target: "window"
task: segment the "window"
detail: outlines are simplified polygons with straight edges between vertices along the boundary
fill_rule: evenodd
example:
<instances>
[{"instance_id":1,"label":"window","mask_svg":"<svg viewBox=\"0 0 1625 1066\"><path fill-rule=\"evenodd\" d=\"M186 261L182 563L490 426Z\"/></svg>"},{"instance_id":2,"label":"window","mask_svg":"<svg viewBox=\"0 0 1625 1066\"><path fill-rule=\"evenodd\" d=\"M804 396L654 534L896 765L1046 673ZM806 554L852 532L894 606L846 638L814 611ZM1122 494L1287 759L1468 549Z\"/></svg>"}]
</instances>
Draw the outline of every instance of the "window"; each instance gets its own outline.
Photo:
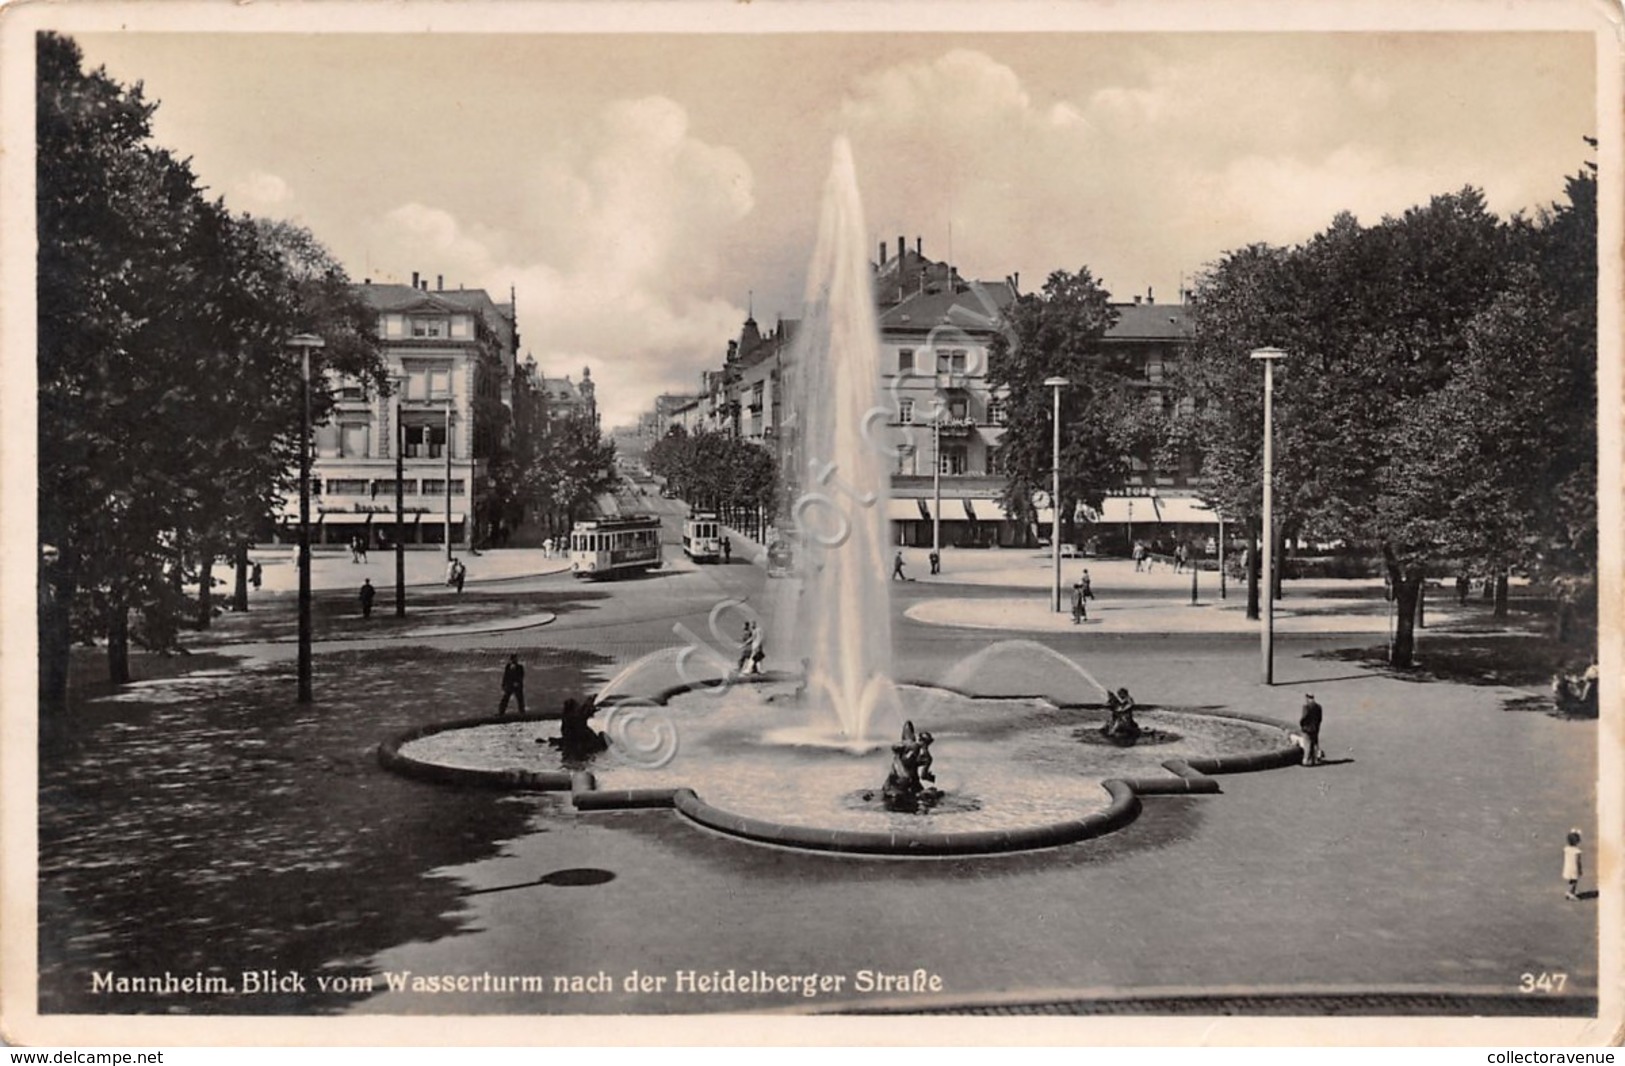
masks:
<instances>
[{"instance_id":1,"label":"window","mask_svg":"<svg viewBox=\"0 0 1625 1066\"><path fill-rule=\"evenodd\" d=\"M899 373L910 373L914 371L915 367L915 351L911 348L904 348L899 350Z\"/></svg>"},{"instance_id":2,"label":"window","mask_svg":"<svg viewBox=\"0 0 1625 1066\"><path fill-rule=\"evenodd\" d=\"M364 479L340 479L336 478L327 480L327 492L334 495L367 495L369 488L369 482ZM320 492L319 484L316 490Z\"/></svg>"},{"instance_id":3,"label":"window","mask_svg":"<svg viewBox=\"0 0 1625 1066\"><path fill-rule=\"evenodd\" d=\"M334 393L336 399L342 401L362 401L366 399L366 393L362 384L359 380L349 376L343 376L337 382Z\"/></svg>"},{"instance_id":4,"label":"window","mask_svg":"<svg viewBox=\"0 0 1625 1066\"><path fill-rule=\"evenodd\" d=\"M406 396L407 400L422 401L438 399L448 399L451 395L451 371L448 367L419 367L409 369Z\"/></svg>"},{"instance_id":5,"label":"window","mask_svg":"<svg viewBox=\"0 0 1625 1066\"><path fill-rule=\"evenodd\" d=\"M423 496L444 496L446 492L446 479L426 479L421 482ZM461 495L465 492L463 479L453 479L451 483L451 495Z\"/></svg>"},{"instance_id":6,"label":"window","mask_svg":"<svg viewBox=\"0 0 1625 1066\"><path fill-rule=\"evenodd\" d=\"M403 429L405 440L404 457L409 458L441 458L445 457L446 435L446 427L442 425L405 425Z\"/></svg>"},{"instance_id":7,"label":"window","mask_svg":"<svg viewBox=\"0 0 1625 1066\"><path fill-rule=\"evenodd\" d=\"M911 399L899 399L898 420L901 424L912 424L914 420L914 401Z\"/></svg>"},{"instance_id":8,"label":"window","mask_svg":"<svg viewBox=\"0 0 1625 1066\"><path fill-rule=\"evenodd\" d=\"M373 483L373 496L393 497L396 492L396 481L392 479L380 479ZM403 494L417 494L417 480L409 479L401 482Z\"/></svg>"},{"instance_id":9,"label":"window","mask_svg":"<svg viewBox=\"0 0 1625 1066\"><path fill-rule=\"evenodd\" d=\"M940 458L940 472L944 475L961 475L966 472L967 462L966 449L962 446L952 446L943 448Z\"/></svg>"},{"instance_id":10,"label":"window","mask_svg":"<svg viewBox=\"0 0 1625 1066\"><path fill-rule=\"evenodd\" d=\"M969 410L969 400L964 398L959 398L950 400L949 409L949 418L963 422L968 418Z\"/></svg>"},{"instance_id":11,"label":"window","mask_svg":"<svg viewBox=\"0 0 1625 1066\"><path fill-rule=\"evenodd\" d=\"M369 425L365 423L344 423L341 428L340 453L342 457L360 458L368 456L369 440Z\"/></svg>"},{"instance_id":12,"label":"window","mask_svg":"<svg viewBox=\"0 0 1625 1066\"><path fill-rule=\"evenodd\" d=\"M993 425L1002 426L1007 423L1008 414L1006 402L1002 400L994 399L988 402L987 409L988 422Z\"/></svg>"},{"instance_id":13,"label":"window","mask_svg":"<svg viewBox=\"0 0 1625 1066\"><path fill-rule=\"evenodd\" d=\"M414 316L410 319L411 335L415 338L440 338L448 336L448 324L446 319L442 317L428 317Z\"/></svg>"},{"instance_id":14,"label":"window","mask_svg":"<svg viewBox=\"0 0 1625 1066\"><path fill-rule=\"evenodd\" d=\"M963 349L936 349L937 373L965 373L967 366L967 351Z\"/></svg>"},{"instance_id":15,"label":"window","mask_svg":"<svg viewBox=\"0 0 1625 1066\"><path fill-rule=\"evenodd\" d=\"M916 447L910 443L899 446L898 452L896 474L901 475L912 475L917 472L916 461Z\"/></svg>"}]
</instances>

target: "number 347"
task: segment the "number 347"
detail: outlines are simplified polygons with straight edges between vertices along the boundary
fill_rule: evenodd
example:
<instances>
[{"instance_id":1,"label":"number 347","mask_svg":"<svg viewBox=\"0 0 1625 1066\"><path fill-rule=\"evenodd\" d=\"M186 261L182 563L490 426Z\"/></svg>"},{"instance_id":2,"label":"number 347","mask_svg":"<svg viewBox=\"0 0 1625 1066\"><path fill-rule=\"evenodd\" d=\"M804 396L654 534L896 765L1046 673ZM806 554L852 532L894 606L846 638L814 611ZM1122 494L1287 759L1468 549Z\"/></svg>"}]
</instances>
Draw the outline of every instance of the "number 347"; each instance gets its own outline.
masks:
<instances>
[{"instance_id":1,"label":"number 347","mask_svg":"<svg viewBox=\"0 0 1625 1066\"><path fill-rule=\"evenodd\" d=\"M1552 973L1542 972L1538 974L1524 973L1520 976L1519 991L1528 994L1538 993L1553 994L1561 994L1566 987L1567 973Z\"/></svg>"}]
</instances>

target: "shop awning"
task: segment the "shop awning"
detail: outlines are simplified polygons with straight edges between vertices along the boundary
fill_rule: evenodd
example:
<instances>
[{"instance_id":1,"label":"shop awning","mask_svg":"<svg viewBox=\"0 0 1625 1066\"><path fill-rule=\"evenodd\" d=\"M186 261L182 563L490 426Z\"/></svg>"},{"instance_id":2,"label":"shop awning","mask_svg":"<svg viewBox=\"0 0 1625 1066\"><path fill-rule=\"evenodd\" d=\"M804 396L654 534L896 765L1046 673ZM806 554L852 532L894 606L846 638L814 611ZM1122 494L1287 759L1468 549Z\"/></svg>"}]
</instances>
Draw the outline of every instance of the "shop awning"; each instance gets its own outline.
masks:
<instances>
[{"instance_id":1,"label":"shop awning","mask_svg":"<svg viewBox=\"0 0 1625 1066\"><path fill-rule=\"evenodd\" d=\"M1195 497L1181 496L1160 497L1107 497L1103 502L1097 521L1105 523L1125 523L1132 522L1186 524L1216 524L1220 517L1205 502Z\"/></svg>"},{"instance_id":2,"label":"shop awning","mask_svg":"<svg viewBox=\"0 0 1625 1066\"><path fill-rule=\"evenodd\" d=\"M973 500L966 498L959 501L964 511L966 517L969 521L974 522L978 521L978 516Z\"/></svg>"},{"instance_id":3,"label":"shop awning","mask_svg":"<svg viewBox=\"0 0 1625 1066\"><path fill-rule=\"evenodd\" d=\"M349 524L362 525L371 519L373 525L395 525L394 511L364 513L332 511L311 515L312 526L320 521L328 525ZM404 522L409 525L423 522L444 524L446 517L445 511L408 511L404 515ZM464 512L452 512L451 521L455 524L463 522L465 518ZM298 519L296 514L287 522L291 526L298 526Z\"/></svg>"},{"instance_id":4,"label":"shop awning","mask_svg":"<svg viewBox=\"0 0 1625 1066\"><path fill-rule=\"evenodd\" d=\"M894 498L887 501L886 517L893 521L917 521L921 519L920 510L915 499L908 498Z\"/></svg>"}]
</instances>

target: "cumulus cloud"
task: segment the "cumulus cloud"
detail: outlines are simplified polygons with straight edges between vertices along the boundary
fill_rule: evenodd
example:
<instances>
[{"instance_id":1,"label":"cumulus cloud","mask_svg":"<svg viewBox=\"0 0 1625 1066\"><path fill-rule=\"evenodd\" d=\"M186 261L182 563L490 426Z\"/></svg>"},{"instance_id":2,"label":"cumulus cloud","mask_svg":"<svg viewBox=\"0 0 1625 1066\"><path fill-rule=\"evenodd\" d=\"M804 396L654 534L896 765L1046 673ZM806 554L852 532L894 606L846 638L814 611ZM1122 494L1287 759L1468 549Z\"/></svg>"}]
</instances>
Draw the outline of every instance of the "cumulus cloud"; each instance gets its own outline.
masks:
<instances>
[{"instance_id":1,"label":"cumulus cloud","mask_svg":"<svg viewBox=\"0 0 1625 1066\"><path fill-rule=\"evenodd\" d=\"M382 217L373 252L381 261L421 264L424 271L488 290L502 302L512 286L517 294L522 342L548 376L578 375L590 366L608 425L631 420L657 391L693 391L700 370L717 365L729 337L737 334L745 309L708 291L738 226L754 207L752 170L735 150L694 137L685 108L668 98L652 97L611 102L567 130L547 129L547 147L529 172L517 176L529 192L525 216L509 231L483 229L438 206L404 203Z\"/></svg>"},{"instance_id":2,"label":"cumulus cloud","mask_svg":"<svg viewBox=\"0 0 1625 1066\"><path fill-rule=\"evenodd\" d=\"M234 200L240 201L242 210L253 212L285 203L292 198L292 191L287 181L277 175L261 171L253 171L234 185L232 191Z\"/></svg>"}]
</instances>

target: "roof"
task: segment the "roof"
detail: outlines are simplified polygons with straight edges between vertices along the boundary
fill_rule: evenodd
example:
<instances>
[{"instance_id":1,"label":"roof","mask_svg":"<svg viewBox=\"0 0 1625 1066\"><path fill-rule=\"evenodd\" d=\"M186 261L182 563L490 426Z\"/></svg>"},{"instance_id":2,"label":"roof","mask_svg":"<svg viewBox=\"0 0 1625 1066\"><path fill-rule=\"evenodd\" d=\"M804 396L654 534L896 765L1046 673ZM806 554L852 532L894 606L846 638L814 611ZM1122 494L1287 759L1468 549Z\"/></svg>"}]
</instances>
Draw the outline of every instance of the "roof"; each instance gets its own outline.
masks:
<instances>
[{"instance_id":1,"label":"roof","mask_svg":"<svg viewBox=\"0 0 1625 1066\"><path fill-rule=\"evenodd\" d=\"M378 313L414 313L447 314L459 312L472 312L480 315L498 338L506 352L515 348L515 335L511 304L497 305L483 289L432 290L414 289L411 285L387 283L362 283L351 288Z\"/></svg>"},{"instance_id":2,"label":"roof","mask_svg":"<svg viewBox=\"0 0 1625 1066\"><path fill-rule=\"evenodd\" d=\"M1103 336L1105 341L1171 340L1189 339L1193 331L1189 307L1184 304L1112 304L1118 315L1118 322Z\"/></svg>"},{"instance_id":3,"label":"roof","mask_svg":"<svg viewBox=\"0 0 1625 1066\"><path fill-rule=\"evenodd\" d=\"M1003 312L1015 299L1010 287L1004 282L974 282L964 283L954 291L916 293L879 314L879 325L884 330L930 330L943 325L952 325L967 330L989 330L998 328L1003 320Z\"/></svg>"},{"instance_id":4,"label":"roof","mask_svg":"<svg viewBox=\"0 0 1625 1066\"><path fill-rule=\"evenodd\" d=\"M583 403L584 401L576 385L568 378L557 378L541 377L541 386L547 400L555 402L564 402Z\"/></svg>"}]
</instances>

